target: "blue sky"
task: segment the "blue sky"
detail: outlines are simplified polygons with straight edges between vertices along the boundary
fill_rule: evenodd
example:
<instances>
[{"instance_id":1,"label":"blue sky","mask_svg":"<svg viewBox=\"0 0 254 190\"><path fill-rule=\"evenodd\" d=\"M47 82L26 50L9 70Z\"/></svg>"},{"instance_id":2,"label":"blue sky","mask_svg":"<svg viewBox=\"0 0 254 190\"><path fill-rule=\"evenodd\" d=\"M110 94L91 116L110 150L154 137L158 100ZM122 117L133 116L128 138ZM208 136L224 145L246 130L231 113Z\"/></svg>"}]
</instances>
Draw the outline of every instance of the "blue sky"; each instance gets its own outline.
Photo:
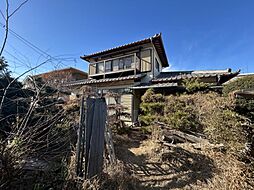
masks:
<instances>
[{"instance_id":1,"label":"blue sky","mask_svg":"<svg viewBox=\"0 0 254 190\"><path fill-rule=\"evenodd\" d=\"M29 0L25 6L11 18L10 24L10 28L18 34L50 55L59 58L49 63L36 70L36 72L44 72L56 68L67 67L71 66L87 71L87 65L84 61L80 60L79 56L102 50L152 36L156 33L162 32L164 43L169 61L171 65L171 70L189 70L220 69L231 68L235 70L240 69L244 72L254 72L254 0L248 0L130 0L71 0ZM14 74L18 74L30 67L42 62L45 58L24 44L12 34L10 34L4 55L9 62ZM10 1L11 10L15 8L21 0ZM5 6L4 1L0 1L0 8L3 12ZM3 30L2 25L0 31L1 43L3 36ZM0 18L2 24L4 20Z\"/></svg>"}]
</instances>

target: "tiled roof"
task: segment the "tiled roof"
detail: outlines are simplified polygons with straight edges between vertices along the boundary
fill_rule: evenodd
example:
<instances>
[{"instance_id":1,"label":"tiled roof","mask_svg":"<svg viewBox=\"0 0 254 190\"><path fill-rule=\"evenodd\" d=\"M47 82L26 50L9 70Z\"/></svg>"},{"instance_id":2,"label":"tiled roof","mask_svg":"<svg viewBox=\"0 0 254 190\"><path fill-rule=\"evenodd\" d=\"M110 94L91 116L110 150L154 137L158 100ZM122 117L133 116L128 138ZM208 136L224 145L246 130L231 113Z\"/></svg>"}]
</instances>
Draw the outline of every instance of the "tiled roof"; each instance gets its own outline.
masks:
<instances>
[{"instance_id":1,"label":"tiled roof","mask_svg":"<svg viewBox=\"0 0 254 190\"><path fill-rule=\"evenodd\" d=\"M159 83L157 84L143 84L136 86L130 87L130 89L141 89L156 88L160 88L171 87L175 87L179 85L176 83Z\"/></svg>"},{"instance_id":2,"label":"tiled roof","mask_svg":"<svg viewBox=\"0 0 254 190\"><path fill-rule=\"evenodd\" d=\"M113 82L117 81L132 80L139 79L143 77L145 75L141 74L137 74L139 75L133 75L122 77L114 78L98 79L99 80L93 79L89 79L76 81L70 82L65 84L64 86L68 86L85 85L94 84L98 83Z\"/></svg>"},{"instance_id":3,"label":"tiled roof","mask_svg":"<svg viewBox=\"0 0 254 190\"><path fill-rule=\"evenodd\" d=\"M33 77L38 77L44 75L55 73L62 72L66 72L79 73L84 75L88 75L88 73L86 72L84 72L78 69L71 67L66 68L58 69L50 71L44 73L36 74L38 75L33 75Z\"/></svg>"},{"instance_id":4,"label":"tiled roof","mask_svg":"<svg viewBox=\"0 0 254 190\"><path fill-rule=\"evenodd\" d=\"M229 70L221 71L222 70L218 71L214 70L215 71L179 71L165 72L161 72L156 78L151 81L155 83L162 82L172 82L181 80L185 79L198 78L204 78L215 77L219 77L221 78L223 83L226 82L223 80L228 80L234 77L239 74L240 71L235 72L231 72L230 68Z\"/></svg>"},{"instance_id":5,"label":"tiled roof","mask_svg":"<svg viewBox=\"0 0 254 190\"><path fill-rule=\"evenodd\" d=\"M152 37L130 43L112 48L94 53L93 54L81 56L81 59L83 59L89 62L89 61L91 58L95 58L100 56L116 52L124 50L127 48L129 48L133 47L150 43L153 43L159 56L161 61L162 61L163 67L167 67L169 66L163 43L162 40L161 34L157 34L153 36Z\"/></svg>"}]
</instances>

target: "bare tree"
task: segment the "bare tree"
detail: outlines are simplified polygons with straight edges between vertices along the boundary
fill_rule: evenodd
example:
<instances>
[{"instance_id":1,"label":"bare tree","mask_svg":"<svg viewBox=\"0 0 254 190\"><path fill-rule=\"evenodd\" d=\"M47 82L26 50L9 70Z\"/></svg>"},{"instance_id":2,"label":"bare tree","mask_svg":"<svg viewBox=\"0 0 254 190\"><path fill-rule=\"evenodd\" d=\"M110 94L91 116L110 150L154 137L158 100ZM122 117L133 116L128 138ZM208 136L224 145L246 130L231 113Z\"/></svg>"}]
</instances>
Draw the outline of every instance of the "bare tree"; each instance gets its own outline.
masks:
<instances>
[{"instance_id":1,"label":"bare tree","mask_svg":"<svg viewBox=\"0 0 254 190\"><path fill-rule=\"evenodd\" d=\"M10 13L9 10L9 0L6 0L6 7L5 12L6 10L5 16L1 10L1 14L3 18L5 21L5 33L3 43L1 47L0 53L0 57L1 57L7 42L9 31L9 21L12 16L17 12L19 11L21 7L25 5L28 1L29 0L26 0L19 5L14 11Z\"/></svg>"}]
</instances>

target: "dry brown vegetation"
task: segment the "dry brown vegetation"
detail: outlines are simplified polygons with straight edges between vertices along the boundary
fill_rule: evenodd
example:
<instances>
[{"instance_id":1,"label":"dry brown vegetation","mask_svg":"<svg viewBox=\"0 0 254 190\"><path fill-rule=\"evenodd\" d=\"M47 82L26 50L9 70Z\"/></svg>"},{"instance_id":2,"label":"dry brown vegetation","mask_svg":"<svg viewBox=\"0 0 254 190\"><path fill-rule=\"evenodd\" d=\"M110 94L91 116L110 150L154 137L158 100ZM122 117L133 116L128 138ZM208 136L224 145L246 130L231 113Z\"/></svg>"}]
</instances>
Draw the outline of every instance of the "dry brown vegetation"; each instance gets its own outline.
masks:
<instances>
[{"instance_id":1,"label":"dry brown vegetation","mask_svg":"<svg viewBox=\"0 0 254 190\"><path fill-rule=\"evenodd\" d=\"M5 128L1 131L0 158L0 189L47 189L51 188L58 189L114 189L118 190L137 189L253 189L253 144L249 143L253 141L251 119L245 113L233 96L223 96L219 94L210 92L165 96L148 90L142 98L142 127L136 128L128 128L122 125L121 130L114 130L113 138L115 147L117 162L110 165L105 158L105 165L103 173L89 180L85 180L76 176L75 167L75 157L76 125L78 120L79 102L59 103L56 98L58 93L53 89L41 84L39 92L25 97L21 93L19 96L26 100L23 111L16 112L16 100L21 98L12 95L15 93L7 94L8 101L3 101L3 111L1 117L1 123ZM166 130L172 129L186 133L201 134L209 143L218 144L223 144L223 149L211 147L211 144L178 143L167 145L161 141L163 133L162 128L154 122L157 121L162 122L167 126ZM23 93L22 85L18 83L14 85ZM248 103L248 110L254 109ZM7 82L6 78L2 76L1 80ZM250 149L245 149L248 142ZM117 119L113 127L118 123Z\"/></svg>"},{"instance_id":2,"label":"dry brown vegetation","mask_svg":"<svg viewBox=\"0 0 254 190\"><path fill-rule=\"evenodd\" d=\"M175 147L169 148L156 141L158 137L158 131L148 136L143 134L141 130L136 130L126 135L114 135L115 148L117 159L117 163L113 165L105 167L102 176L90 180L80 181L80 188L93 190L97 189L120 190L137 190L142 189L146 190L159 189L212 189L252 189L253 180L251 177L246 165L231 154L221 152L204 146L201 150L196 148L190 143L185 143L179 144Z\"/></svg>"},{"instance_id":3,"label":"dry brown vegetation","mask_svg":"<svg viewBox=\"0 0 254 190\"><path fill-rule=\"evenodd\" d=\"M203 132L212 143L225 143L226 151L215 149L205 144L181 143L175 144L170 147L164 145L160 140L163 133L158 125L152 124L149 126L127 130L127 134L120 134L114 133L113 137L117 161L114 165L109 165L106 163L102 174L90 180L85 180L81 178L77 178L75 172L75 151L69 153L68 159L63 160L62 165L56 167L57 171L52 169L45 172L38 173L31 178L31 174L17 173L23 170L13 170L18 166L14 159L19 159L18 154L10 154L5 150L3 155L11 155L12 159L0 159L11 161L5 165L10 167L9 174L5 172L5 180L10 174L8 183L14 180L19 183L17 176L23 176L22 178L30 177L31 184L22 183L23 187L29 187L37 189L55 188L56 189L110 189L122 190L133 189L251 189L253 185L253 171L251 166L251 162L247 164L239 160L239 156L246 139L243 133L238 134L241 122L245 122L245 120L237 115L237 113L233 114L234 102L231 98L223 97L214 93L203 94L197 93L190 95L160 97L168 107L164 108L162 113L171 114L176 111L187 112L193 113L189 115L180 113L182 114L177 115L187 121L183 123L173 119L166 121L168 126L170 125L179 130L188 131L191 129L195 132ZM70 114L79 108L77 103L63 105L64 110ZM59 120L57 127L69 130L72 125L64 120ZM19 147L19 143L15 141L15 147ZM231 114L225 116L225 110ZM194 122L198 127L192 128ZM160 121L160 115L155 115ZM208 136L213 133L215 136Z\"/></svg>"},{"instance_id":4,"label":"dry brown vegetation","mask_svg":"<svg viewBox=\"0 0 254 190\"><path fill-rule=\"evenodd\" d=\"M136 189L252 189L251 182L249 178L246 165L230 154L220 152L216 150L206 149L198 150L194 148L192 144L188 143L178 144L177 147L171 148L166 147L150 138L145 140L137 138L136 134L131 134L128 136L117 136L116 150L117 156L125 165L130 176L136 180Z\"/></svg>"},{"instance_id":5,"label":"dry brown vegetation","mask_svg":"<svg viewBox=\"0 0 254 190\"><path fill-rule=\"evenodd\" d=\"M141 107L143 111L143 115L141 117L141 121L150 128L154 121L158 121L163 122L173 129L188 132L195 132L202 133L213 143L222 143L226 146L228 151L238 152L244 148L247 138L245 130L249 120L243 115L241 115L235 111L235 99L230 96L225 97L215 93L201 93L177 95L164 96L160 94L155 94L152 90L148 90L143 97L143 101Z\"/></svg>"},{"instance_id":6,"label":"dry brown vegetation","mask_svg":"<svg viewBox=\"0 0 254 190\"><path fill-rule=\"evenodd\" d=\"M22 164L17 164L21 158L29 154L25 154L26 145L37 147L35 142L29 141L30 144L25 144L14 137L10 137L9 146L1 146L2 157L0 158L5 167L1 172L3 174L1 179L2 187L9 187L11 182L13 187L41 189L53 188L58 189L114 189L118 190L137 189L251 189L253 185L253 171L251 165L252 163L247 164L238 159L247 139L245 135L242 127L246 120L234 111L234 100L230 97L224 97L214 93L196 93L191 95L169 96L167 97L149 92L152 97L147 97L145 105L153 115L154 120L165 122L169 127L179 130L185 131L201 132L213 143L222 143L226 146L226 151L211 148L210 146L205 144L179 143L169 147L164 145L160 140L163 134L160 127L152 123L148 126L126 130L127 134L120 134L114 133L113 137L117 161L114 165L110 165L105 162L105 166L102 174L90 180L86 180L76 177L75 170L75 149L69 149L67 158L60 154L53 154L55 149L50 149L46 146L40 153L46 152L64 159L54 161L50 158L50 163L57 163L57 166L50 166L48 170L35 173L28 172L24 172ZM66 143L70 145L71 134L66 132L71 130L77 118L78 103L72 102L61 106L57 109L63 109L64 113L68 114L67 120L60 116L56 121L56 125L53 125L52 129L54 133L45 133L52 139L51 143L63 144ZM58 146L55 146L60 153L67 153ZM52 114L55 109L51 109L46 112ZM46 120L48 123L50 118L55 117L51 116ZM158 107L162 108L157 113ZM45 124L46 128L51 125ZM27 149L32 150L36 153L35 149ZM150 106L148 101L152 101ZM34 135L30 131L29 135ZM30 129L31 125L26 126ZM75 145L75 141L71 145ZM20 157L19 153L23 153Z\"/></svg>"}]
</instances>

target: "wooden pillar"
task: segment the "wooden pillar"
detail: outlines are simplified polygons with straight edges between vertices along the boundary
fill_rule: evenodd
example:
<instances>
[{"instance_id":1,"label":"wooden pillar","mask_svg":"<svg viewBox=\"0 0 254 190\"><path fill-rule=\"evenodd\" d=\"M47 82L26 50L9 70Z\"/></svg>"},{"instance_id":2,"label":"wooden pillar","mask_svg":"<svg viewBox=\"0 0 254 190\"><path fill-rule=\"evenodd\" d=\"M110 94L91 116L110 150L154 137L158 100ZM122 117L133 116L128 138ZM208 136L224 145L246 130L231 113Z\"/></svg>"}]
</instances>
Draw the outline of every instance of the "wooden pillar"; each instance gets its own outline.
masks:
<instances>
[{"instance_id":1,"label":"wooden pillar","mask_svg":"<svg viewBox=\"0 0 254 190\"><path fill-rule=\"evenodd\" d=\"M103 78L105 79L106 66L105 59L104 61L104 73Z\"/></svg>"},{"instance_id":2,"label":"wooden pillar","mask_svg":"<svg viewBox=\"0 0 254 190\"><path fill-rule=\"evenodd\" d=\"M136 60L136 53L134 53L134 75L136 76L137 67Z\"/></svg>"}]
</instances>

